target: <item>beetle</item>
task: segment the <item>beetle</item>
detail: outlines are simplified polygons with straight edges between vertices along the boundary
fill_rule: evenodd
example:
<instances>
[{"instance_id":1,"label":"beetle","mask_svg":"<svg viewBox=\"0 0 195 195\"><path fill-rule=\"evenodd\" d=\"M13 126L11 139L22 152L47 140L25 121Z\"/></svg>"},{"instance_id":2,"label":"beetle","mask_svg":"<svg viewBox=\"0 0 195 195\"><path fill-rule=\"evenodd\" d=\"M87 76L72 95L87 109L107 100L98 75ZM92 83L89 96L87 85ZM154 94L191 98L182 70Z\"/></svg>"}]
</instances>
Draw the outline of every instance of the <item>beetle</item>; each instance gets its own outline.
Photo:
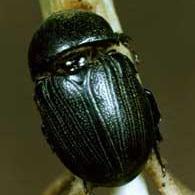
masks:
<instances>
[{"instance_id":1,"label":"beetle","mask_svg":"<svg viewBox=\"0 0 195 195\"><path fill-rule=\"evenodd\" d=\"M29 66L32 79L35 85L35 93L34 98L42 119L42 130L45 137L51 148L57 155L64 165L73 173L87 182L100 186L116 186L124 184L133 179L140 173L148 158L151 152L154 150L162 166L162 164L158 150L158 144L162 139L159 129L160 113L154 97L150 91L145 89L140 83L137 78L137 72L134 62L116 49L121 45L127 46L128 40L128 36L123 34L114 32L111 27L105 19L95 13L75 10L67 10L54 13L43 23L33 36L29 49Z\"/></svg>"}]
</instances>

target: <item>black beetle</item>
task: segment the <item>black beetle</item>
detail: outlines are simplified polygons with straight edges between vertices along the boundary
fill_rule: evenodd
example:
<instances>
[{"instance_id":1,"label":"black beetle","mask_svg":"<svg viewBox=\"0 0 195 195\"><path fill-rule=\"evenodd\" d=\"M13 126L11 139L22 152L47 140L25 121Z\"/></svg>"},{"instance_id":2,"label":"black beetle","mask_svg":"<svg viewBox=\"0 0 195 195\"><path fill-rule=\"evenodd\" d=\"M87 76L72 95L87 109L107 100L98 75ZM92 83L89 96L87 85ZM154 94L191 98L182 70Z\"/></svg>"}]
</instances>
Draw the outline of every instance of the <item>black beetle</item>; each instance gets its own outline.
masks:
<instances>
[{"instance_id":1,"label":"black beetle","mask_svg":"<svg viewBox=\"0 0 195 195\"><path fill-rule=\"evenodd\" d=\"M42 130L50 146L67 168L85 181L101 186L112 186L121 185L131 180L140 173L152 150L156 152L158 158L160 158L157 147L161 137L158 126L160 118L160 114L154 98L151 92L143 88L136 76L137 72L133 64L128 57L119 52L113 48L122 44L127 46L127 36L114 32L110 26L102 17L91 12L87 12L75 10L68 10L55 13L48 18L34 35L29 48L29 65L32 78L35 83L35 101L40 112L42 120Z\"/></svg>"}]
</instances>

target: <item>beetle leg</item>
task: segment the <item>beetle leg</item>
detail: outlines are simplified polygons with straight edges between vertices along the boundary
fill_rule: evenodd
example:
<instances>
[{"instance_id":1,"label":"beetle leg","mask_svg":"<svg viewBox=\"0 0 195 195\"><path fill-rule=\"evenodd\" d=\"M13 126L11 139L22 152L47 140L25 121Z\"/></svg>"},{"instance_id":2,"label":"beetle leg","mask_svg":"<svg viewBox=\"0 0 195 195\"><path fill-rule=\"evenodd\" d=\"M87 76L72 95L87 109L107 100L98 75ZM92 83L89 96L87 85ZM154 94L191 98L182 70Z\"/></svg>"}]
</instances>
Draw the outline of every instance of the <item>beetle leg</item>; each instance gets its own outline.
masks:
<instances>
[{"instance_id":1,"label":"beetle leg","mask_svg":"<svg viewBox=\"0 0 195 195\"><path fill-rule=\"evenodd\" d=\"M86 194L87 195L94 195L92 188L92 184L84 180L83 179L83 184L84 190Z\"/></svg>"},{"instance_id":2,"label":"beetle leg","mask_svg":"<svg viewBox=\"0 0 195 195\"><path fill-rule=\"evenodd\" d=\"M161 118L161 115L159 110L155 99L154 96L150 90L146 89L144 89L145 91L145 93L147 97L151 107L153 119L154 121L154 125L155 139L153 147L155 154L160 165L162 170L163 176L165 176L165 166L162 161L159 151L158 144L162 139L162 137L160 133L159 128L158 126Z\"/></svg>"},{"instance_id":3,"label":"beetle leg","mask_svg":"<svg viewBox=\"0 0 195 195\"><path fill-rule=\"evenodd\" d=\"M160 164L163 177L166 175L166 171L165 166L163 162L160 154L158 144L158 140L156 143L155 142L153 146L154 152L159 163Z\"/></svg>"},{"instance_id":4,"label":"beetle leg","mask_svg":"<svg viewBox=\"0 0 195 195\"><path fill-rule=\"evenodd\" d=\"M157 126L158 126L159 122L160 122L161 116L158 106L154 97L154 96L150 90L146 89L144 89L146 95L150 104L152 112L152 114L154 121L154 125Z\"/></svg>"}]
</instances>

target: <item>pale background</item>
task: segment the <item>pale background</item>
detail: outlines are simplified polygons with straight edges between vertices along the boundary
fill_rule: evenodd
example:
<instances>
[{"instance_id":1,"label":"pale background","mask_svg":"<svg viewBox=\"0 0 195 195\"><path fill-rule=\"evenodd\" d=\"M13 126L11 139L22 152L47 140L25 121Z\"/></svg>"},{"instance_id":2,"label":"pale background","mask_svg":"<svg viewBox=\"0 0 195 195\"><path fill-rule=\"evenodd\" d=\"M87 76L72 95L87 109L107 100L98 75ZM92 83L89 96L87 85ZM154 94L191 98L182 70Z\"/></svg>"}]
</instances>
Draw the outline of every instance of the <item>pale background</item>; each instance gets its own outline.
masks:
<instances>
[{"instance_id":1,"label":"pale background","mask_svg":"<svg viewBox=\"0 0 195 195\"><path fill-rule=\"evenodd\" d=\"M155 94L159 103L163 117L161 125L161 131L165 140L161 145L161 153L168 160L170 169L184 182L190 187L195 189L195 140L195 70L195 27L194 23L195 15L195 0L166 0L162 1L152 0L148 1L134 0L116 0L116 7L122 23L125 32L135 39L138 50L144 60L144 64L138 68L145 86L151 89ZM0 109L0 195L37 195L41 193L42 189L59 174L62 173L64 168L55 155L52 154L41 133L40 126L40 119L32 100L33 86L29 76L27 64L27 51L29 42L33 33L41 22L41 18L37 0L20 0L14 1L0 0L0 91L1 89Z\"/></svg>"}]
</instances>

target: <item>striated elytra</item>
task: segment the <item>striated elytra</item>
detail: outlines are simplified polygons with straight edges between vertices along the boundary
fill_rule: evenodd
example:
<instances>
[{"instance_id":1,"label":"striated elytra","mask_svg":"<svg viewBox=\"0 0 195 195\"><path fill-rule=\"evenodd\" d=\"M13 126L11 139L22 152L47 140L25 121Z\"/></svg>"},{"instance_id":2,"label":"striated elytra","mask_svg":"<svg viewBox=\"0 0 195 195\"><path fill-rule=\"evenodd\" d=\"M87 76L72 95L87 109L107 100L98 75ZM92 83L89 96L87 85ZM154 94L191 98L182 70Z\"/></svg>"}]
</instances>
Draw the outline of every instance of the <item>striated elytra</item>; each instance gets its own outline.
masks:
<instances>
[{"instance_id":1,"label":"striated elytra","mask_svg":"<svg viewBox=\"0 0 195 195\"><path fill-rule=\"evenodd\" d=\"M126 45L127 38L122 34L115 33L110 26L102 17L90 12L71 10L53 13L40 27L34 35L29 48L29 65L32 78L35 84L35 100L42 119L42 130L51 148L57 155L66 167L83 180L101 186L112 186L121 185L131 180L139 174L147 160L150 153L154 149L160 161L160 158L157 147L161 137L158 126L159 125L160 115L156 102L151 92L143 88L136 76L137 72L133 64L128 57L117 51L117 47L120 43Z\"/></svg>"}]
</instances>

